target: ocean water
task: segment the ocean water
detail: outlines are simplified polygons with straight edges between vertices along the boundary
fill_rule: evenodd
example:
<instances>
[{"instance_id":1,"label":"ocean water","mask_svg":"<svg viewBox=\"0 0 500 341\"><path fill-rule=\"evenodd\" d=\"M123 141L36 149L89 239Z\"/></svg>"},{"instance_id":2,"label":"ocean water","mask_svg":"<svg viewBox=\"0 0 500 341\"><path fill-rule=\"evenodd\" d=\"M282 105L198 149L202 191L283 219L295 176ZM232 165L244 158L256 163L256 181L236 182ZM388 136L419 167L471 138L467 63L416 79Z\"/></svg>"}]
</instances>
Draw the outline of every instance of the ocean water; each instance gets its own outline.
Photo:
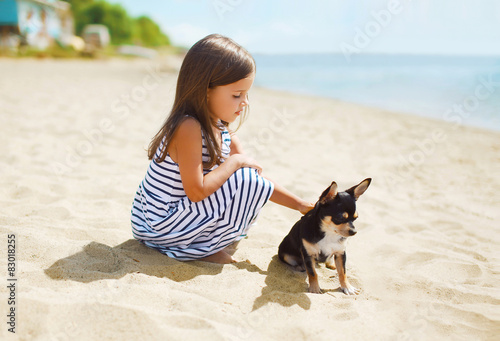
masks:
<instances>
[{"instance_id":1,"label":"ocean water","mask_svg":"<svg viewBox=\"0 0 500 341\"><path fill-rule=\"evenodd\" d=\"M257 76L254 85L268 88L326 97L406 113L439 119L455 124L462 124L500 131L500 57L440 56L394 55L354 55L349 62L341 54L298 54L296 55L254 55L257 65Z\"/></svg>"}]
</instances>

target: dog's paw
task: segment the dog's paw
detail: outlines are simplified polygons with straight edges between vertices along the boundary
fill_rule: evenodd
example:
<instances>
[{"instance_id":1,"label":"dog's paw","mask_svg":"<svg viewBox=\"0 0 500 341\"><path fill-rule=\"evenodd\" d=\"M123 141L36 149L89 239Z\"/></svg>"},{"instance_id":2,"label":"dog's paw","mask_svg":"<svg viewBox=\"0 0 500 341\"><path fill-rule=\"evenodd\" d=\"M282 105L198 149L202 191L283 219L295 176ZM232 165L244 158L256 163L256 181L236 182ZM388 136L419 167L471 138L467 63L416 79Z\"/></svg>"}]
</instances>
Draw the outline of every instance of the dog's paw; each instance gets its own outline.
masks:
<instances>
[{"instance_id":1,"label":"dog's paw","mask_svg":"<svg viewBox=\"0 0 500 341\"><path fill-rule=\"evenodd\" d=\"M341 291L342 290L344 294L349 295L357 295L359 294L361 290L349 284L347 286L343 287L341 287Z\"/></svg>"},{"instance_id":2,"label":"dog's paw","mask_svg":"<svg viewBox=\"0 0 500 341\"><path fill-rule=\"evenodd\" d=\"M293 266L292 269L295 271L301 272L305 272L306 270L305 266L303 265L295 265L297 266Z\"/></svg>"},{"instance_id":3,"label":"dog's paw","mask_svg":"<svg viewBox=\"0 0 500 341\"><path fill-rule=\"evenodd\" d=\"M320 285L310 285L308 289L308 292L311 293L321 294L323 293L319 286Z\"/></svg>"}]
</instances>

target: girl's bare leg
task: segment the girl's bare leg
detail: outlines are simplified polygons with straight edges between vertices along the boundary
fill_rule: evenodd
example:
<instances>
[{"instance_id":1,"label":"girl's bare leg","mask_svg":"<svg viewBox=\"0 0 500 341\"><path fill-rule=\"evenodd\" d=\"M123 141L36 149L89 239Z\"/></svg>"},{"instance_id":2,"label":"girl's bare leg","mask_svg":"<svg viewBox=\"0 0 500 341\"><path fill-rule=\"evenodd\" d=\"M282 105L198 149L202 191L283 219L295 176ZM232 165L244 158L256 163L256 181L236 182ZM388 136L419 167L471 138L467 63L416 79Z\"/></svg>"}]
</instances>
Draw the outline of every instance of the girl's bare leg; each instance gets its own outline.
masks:
<instances>
[{"instance_id":1,"label":"girl's bare leg","mask_svg":"<svg viewBox=\"0 0 500 341\"><path fill-rule=\"evenodd\" d=\"M202 258L198 259L201 261L212 262L212 263L225 264L235 263L236 261L230 254L223 250L220 251L212 255Z\"/></svg>"},{"instance_id":2,"label":"girl's bare leg","mask_svg":"<svg viewBox=\"0 0 500 341\"><path fill-rule=\"evenodd\" d=\"M238 245L240 241L236 241L226 247L223 251L224 251L230 255L232 256L237 250Z\"/></svg>"}]
</instances>

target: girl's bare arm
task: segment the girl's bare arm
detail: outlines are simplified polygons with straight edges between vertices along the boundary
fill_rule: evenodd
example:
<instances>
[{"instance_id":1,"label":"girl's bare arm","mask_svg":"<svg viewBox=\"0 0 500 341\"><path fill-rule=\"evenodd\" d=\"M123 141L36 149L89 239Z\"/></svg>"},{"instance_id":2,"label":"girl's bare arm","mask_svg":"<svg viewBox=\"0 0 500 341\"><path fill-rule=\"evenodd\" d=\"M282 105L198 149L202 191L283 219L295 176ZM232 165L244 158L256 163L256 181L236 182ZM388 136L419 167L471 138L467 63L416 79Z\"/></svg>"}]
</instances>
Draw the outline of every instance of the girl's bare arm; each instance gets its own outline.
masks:
<instances>
[{"instance_id":1,"label":"girl's bare arm","mask_svg":"<svg viewBox=\"0 0 500 341\"><path fill-rule=\"evenodd\" d=\"M228 159L217 168L203 176L202 151L202 141L200 124L195 119L187 119L180 124L175 134L169 147L169 153L172 159L178 163L182 182L184 190L189 199L194 202L200 201L211 195L223 185L235 171L242 167L251 167L261 171L260 166L251 159L240 154L231 155Z\"/></svg>"},{"instance_id":2,"label":"girl's bare arm","mask_svg":"<svg viewBox=\"0 0 500 341\"><path fill-rule=\"evenodd\" d=\"M314 207L314 204L306 201L300 198L286 189L280 185L275 181L271 179L266 176L263 176L274 184L274 190L272 195L270 199L273 202L289 208L297 210L304 214L306 213ZM230 155L244 154L242 146L240 141L237 136L233 134L231 137L231 151Z\"/></svg>"}]
</instances>

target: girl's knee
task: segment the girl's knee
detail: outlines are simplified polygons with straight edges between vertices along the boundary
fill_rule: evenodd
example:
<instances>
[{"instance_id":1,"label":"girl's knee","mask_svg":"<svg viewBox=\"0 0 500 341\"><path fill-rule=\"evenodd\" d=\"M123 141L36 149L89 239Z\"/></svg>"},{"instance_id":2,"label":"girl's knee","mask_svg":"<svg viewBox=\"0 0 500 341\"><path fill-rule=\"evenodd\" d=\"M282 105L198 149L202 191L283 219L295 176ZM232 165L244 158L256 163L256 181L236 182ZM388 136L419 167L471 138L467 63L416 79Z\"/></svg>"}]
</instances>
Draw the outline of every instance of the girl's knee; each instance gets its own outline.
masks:
<instances>
[{"instance_id":1,"label":"girl's knee","mask_svg":"<svg viewBox=\"0 0 500 341\"><path fill-rule=\"evenodd\" d=\"M261 177L258 174L256 170L252 168L251 168L246 167L238 169L234 174L236 179L239 183L254 183L259 181Z\"/></svg>"},{"instance_id":2,"label":"girl's knee","mask_svg":"<svg viewBox=\"0 0 500 341\"><path fill-rule=\"evenodd\" d=\"M239 168L234 174L236 182L240 185L244 185L246 187L256 187L260 188L264 187L271 186L270 182L266 179L259 175L255 169L251 168Z\"/></svg>"}]
</instances>

